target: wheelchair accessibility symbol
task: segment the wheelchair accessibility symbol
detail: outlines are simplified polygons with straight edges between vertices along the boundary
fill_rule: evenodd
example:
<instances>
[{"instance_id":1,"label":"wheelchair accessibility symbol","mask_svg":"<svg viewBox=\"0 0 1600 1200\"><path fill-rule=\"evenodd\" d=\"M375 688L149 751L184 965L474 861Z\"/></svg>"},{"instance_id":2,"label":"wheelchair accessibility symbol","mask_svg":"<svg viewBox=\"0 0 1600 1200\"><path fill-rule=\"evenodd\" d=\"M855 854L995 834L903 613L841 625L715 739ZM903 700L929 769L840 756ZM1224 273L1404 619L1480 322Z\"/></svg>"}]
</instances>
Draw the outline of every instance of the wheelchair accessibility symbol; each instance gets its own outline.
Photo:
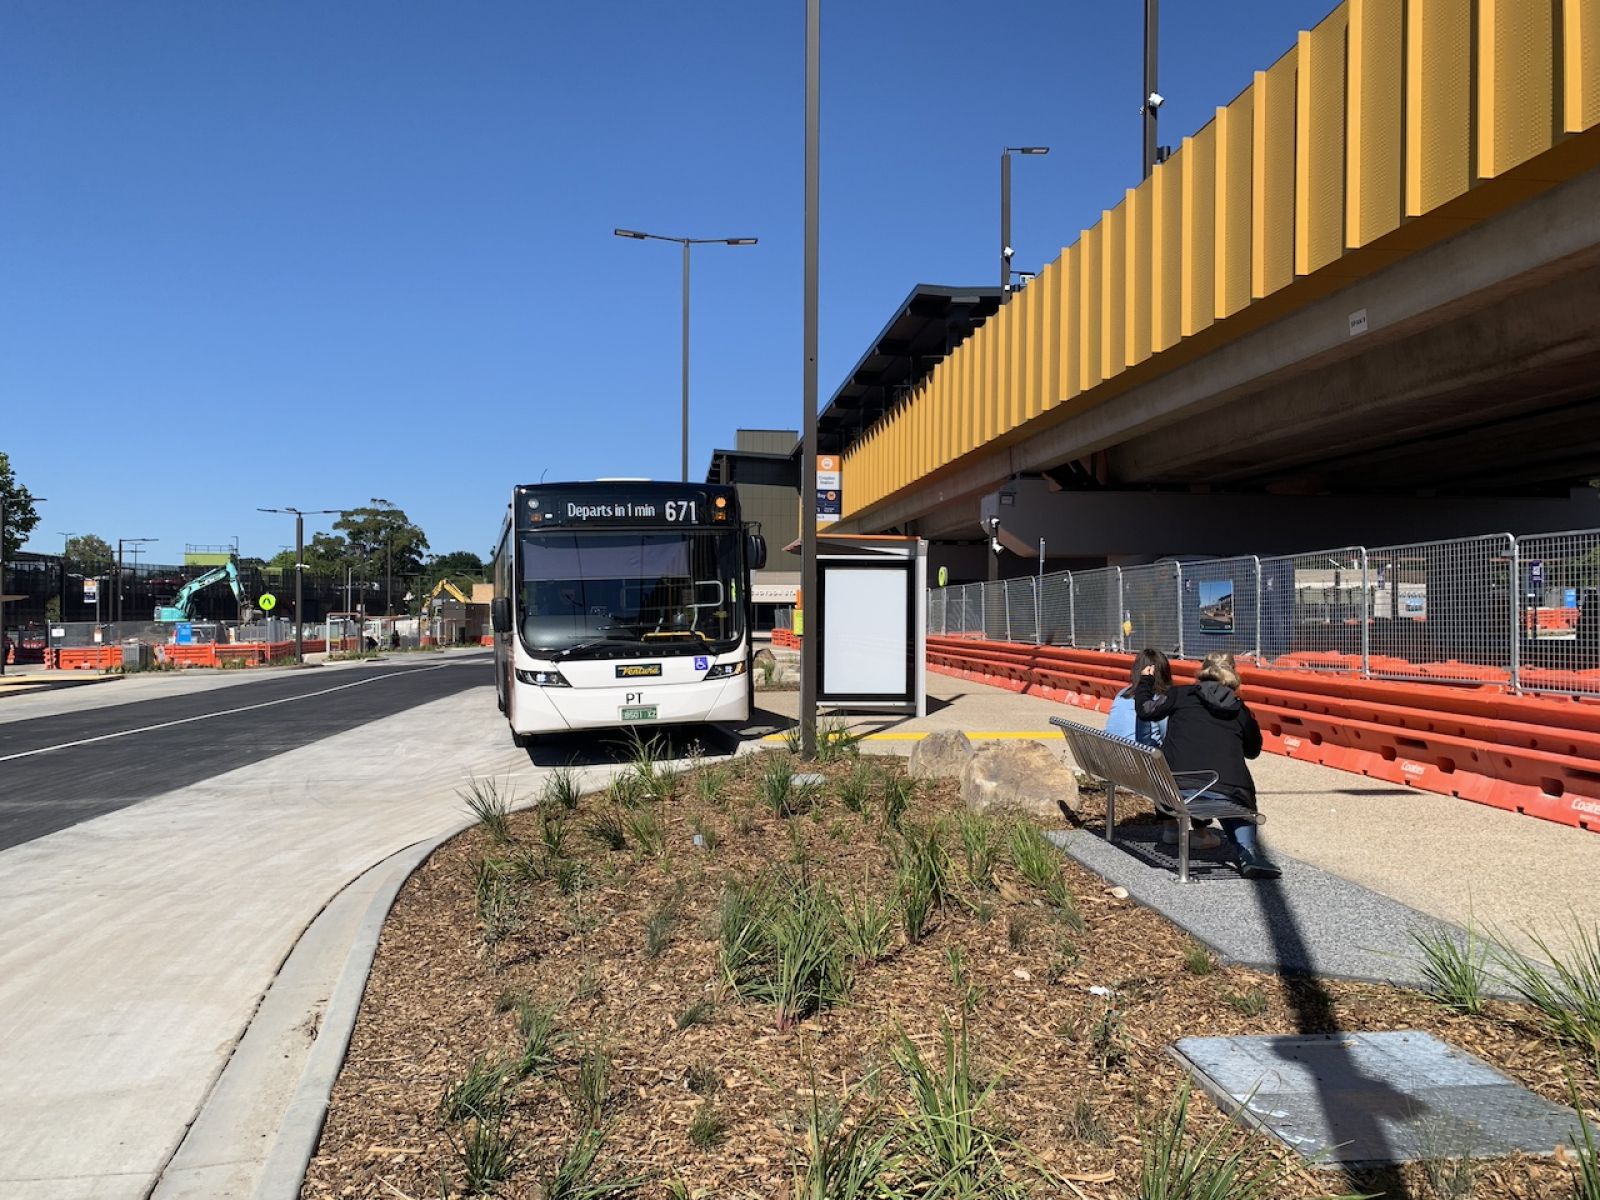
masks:
<instances>
[{"instance_id":1,"label":"wheelchair accessibility symbol","mask_svg":"<svg viewBox=\"0 0 1600 1200\"><path fill-rule=\"evenodd\" d=\"M694 661L694 669L697 671L705 671L709 669L710 662L708 657L704 656L697 656Z\"/></svg>"}]
</instances>

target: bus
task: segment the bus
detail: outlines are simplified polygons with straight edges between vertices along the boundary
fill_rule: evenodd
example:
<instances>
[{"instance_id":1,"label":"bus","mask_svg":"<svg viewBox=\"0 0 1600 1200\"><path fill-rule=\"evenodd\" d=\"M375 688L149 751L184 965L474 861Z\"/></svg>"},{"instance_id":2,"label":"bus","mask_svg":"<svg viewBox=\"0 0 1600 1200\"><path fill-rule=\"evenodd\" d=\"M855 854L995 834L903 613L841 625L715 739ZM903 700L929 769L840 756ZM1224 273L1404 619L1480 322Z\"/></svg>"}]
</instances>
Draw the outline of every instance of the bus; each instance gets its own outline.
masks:
<instances>
[{"instance_id":1,"label":"bus","mask_svg":"<svg viewBox=\"0 0 1600 1200\"><path fill-rule=\"evenodd\" d=\"M735 490L728 486L607 480L515 486L494 558L492 612L498 701L519 747L552 732L741 721L749 718L753 699L750 573L765 566L766 544L759 531L743 526Z\"/></svg>"}]
</instances>

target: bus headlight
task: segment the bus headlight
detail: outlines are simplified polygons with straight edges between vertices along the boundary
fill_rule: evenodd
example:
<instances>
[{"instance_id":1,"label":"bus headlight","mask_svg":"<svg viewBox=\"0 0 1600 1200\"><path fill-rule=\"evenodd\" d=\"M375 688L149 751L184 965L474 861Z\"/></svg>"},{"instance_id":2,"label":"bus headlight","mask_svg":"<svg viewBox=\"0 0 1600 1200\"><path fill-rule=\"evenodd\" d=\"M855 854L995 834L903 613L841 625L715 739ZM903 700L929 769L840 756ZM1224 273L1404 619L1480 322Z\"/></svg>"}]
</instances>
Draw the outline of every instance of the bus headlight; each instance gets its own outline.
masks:
<instances>
[{"instance_id":1,"label":"bus headlight","mask_svg":"<svg viewBox=\"0 0 1600 1200\"><path fill-rule=\"evenodd\" d=\"M547 670L529 671L518 669L515 675L520 682L542 687L570 687L570 684L558 670Z\"/></svg>"},{"instance_id":2,"label":"bus headlight","mask_svg":"<svg viewBox=\"0 0 1600 1200\"><path fill-rule=\"evenodd\" d=\"M746 662L740 661L723 663L712 666L703 678L707 680L732 677L744 674L746 670Z\"/></svg>"}]
</instances>

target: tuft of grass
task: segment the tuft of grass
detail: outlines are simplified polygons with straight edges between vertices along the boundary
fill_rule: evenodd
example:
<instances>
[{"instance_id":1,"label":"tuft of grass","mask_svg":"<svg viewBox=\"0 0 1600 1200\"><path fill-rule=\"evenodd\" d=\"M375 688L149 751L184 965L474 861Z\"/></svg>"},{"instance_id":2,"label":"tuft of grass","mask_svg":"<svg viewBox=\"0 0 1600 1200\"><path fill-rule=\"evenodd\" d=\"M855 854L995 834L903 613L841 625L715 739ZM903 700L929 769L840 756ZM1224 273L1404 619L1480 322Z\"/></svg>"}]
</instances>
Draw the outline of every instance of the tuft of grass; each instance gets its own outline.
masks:
<instances>
[{"instance_id":1,"label":"tuft of grass","mask_svg":"<svg viewBox=\"0 0 1600 1200\"><path fill-rule=\"evenodd\" d=\"M904 816L908 810L916 786L914 780L888 771L882 775L880 795L880 810L885 826L890 829L899 830Z\"/></svg>"},{"instance_id":2,"label":"tuft of grass","mask_svg":"<svg viewBox=\"0 0 1600 1200\"><path fill-rule=\"evenodd\" d=\"M703 766L694 774L694 788L696 797L702 804L721 809L725 803L724 793L731 777L731 771L725 766Z\"/></svg>"},{"instance_id":3,"label":"tuft of grass","mask_svg":"<svg viewBox=\"0 0 1600 1200\"><path fill-rule=\"evenodd\" d=\"M949 858L944 846L942 825L935 823L928 826L906 825L893 851L896 862L896 886L902 926L909 943L916 944L926 935L935 910L946 908L952 899Z\"/></svg>"},{"instance_id":4,"label":"tuft of grass","mask_svg":"<svg viewBox=\"0 0 1600 1200\"><path fill-rule=\"evenodd\" d=\"M623 771L614 776L608 788L608 795L615 804L626 809L633 808L645 802L647 798L646 789L637 775L631 771Z\"/></svg>"},{"instance_id":5,"label":"tuft of grass","mask_svg":"<svg viewBox=\"0 0 1600 1200\"><path fill-rule=\"evenodd\" d=\"M794 815L799 811L794 783L794 759L788 755L773 755L760 777L759 789L763 802L777 817L786 818Z\"/></svg>"},{"instance_id":6,"label":"tuft of grass","mask_svg":"<svg viewBox=\"0 0 1600 1200\"><path fill-rule=\"evenodd\" d=\"M632 840L638 854L642 857L662 858L666 850L666 836L664 827L656 811L650 808L638 808L628 812L624 819L627 836Z\"/></svg>"},{"instance_id":7,"label":"tuft of grass","mask_svg":"<svg viewBox=\"0 0 1600 1200\"><path fill-rule=\"evenodd\" d=\"M742 806L737 806L733 811L730 818L730 827L733 833L740 837L748 836L752 831L754 826L752 817L749 811Z\"/></svg>"},{"instance_id":8,"label":"tuft of grass","mask_svg":"<svg viewBox=\"0 0 1600 1200\"><path fill-rule=\"evenodd\" d=\"M574 1002L583 1002L599 996L604 989L597 970L593 961L586 961L581 969L574 987L573 998Z\"/></svg>"},{"instance_id":9,"label":"tuft of grass","mask_svg":"<svg viewBox=\"0 0 1600 1200\"><path fill-rule=\"evenodd\" d=\"M602 1124L609 1095L611 1056L603 1041L595 1040L583 1050L579 1059L574 1098L582 1117L590 1128L598 1128Z\"/></svg>"},{"instance_id":10,"label":"tuft of grass","mask_svg":"<svg viewBox=\"0 0 1600 1200\"><path fill-rule=\"evenodd\" d=\"M635 728L630 727L625 744L629 765L627 773L635 779L642 799L650 801L663 801L671 799L676 793L680 782L679 773L669 765L670 747L662 735L654 735L646 738Z\"/></svg>"},{"instance_id":11,"label":"tuft of grass","mask_svg":"<svg viewBox=\"0 0 1600 1200\"><path fill-rule=\"evenodd\" d=\"M1120 1067L1126 1062L1129 1045L1123 1012L1109 1000L1102 1000L1080 1027L1081 1032L1078 1039L1085 1043L1085 1047L1100 1073L1105 1074Z\"/></svg>"},{"instance_id":12,"label":"tuft of grass","mask_svg":"<svg viewBox=\"0 0 1600 1200\"><path fill-rule=\"evenodd\" d=\"M982 1001L985 992L972 981L964 950L959 944L952 944L945 950L945 960L963 1012L967 1014L974 1012Z\"/></svg>"},{"instance_id":13,"label":"tuft of grass","mask_svg":"<svg viewBox=\"0 0 1600 1200\"><path fill-rule=\"evenodd\" d=\"M1269 1002L1265 992L1260 986L1253 986L1243 991L1230 993L1224 997L1228 1004L1242 1014L1249 1017L1259 1016L1266 1012Z\"/></svg>"},{"instance_id":14,"label":"tuft of grass","mask_svg":"<svg viewBox=\"0 0 1600 1200\"><path fill-rule=\"evenodd\" d=\"M884 1181L898 1174L900 1158L892 1149L892 1131L880 1129L875 1110L846 1129L843 1105L823 1104L813 1081L806 1128L806 1156L803 1164L796 1164L792 1173L792 1200L895 1200L908 1193L887 1189Z\"/></svg>"},{"instance_id":15,"label":"tuft of grass","mask_svg":"<svg viewBox=\"0 0 1600 1200\"><path fill-rule=\"evenodd\" d=\"M865 890L858 892L851 884L840 910L845 949L856 964L868 964L878 961L886 955L897 916L898 905L893 895L878 900Z\"/></svg>"},{"instance_id":16,"label":"tuft of grass","mask_svg":"<svg viewBox=\"0 0 1600 1200\"><path fill-rule=\"evenodd\" d=\"M1066 1120L1067 1135L1073 1141L1099 1148L1109 1147L1114 1142L1114 1134L1087 1097L1081 1094L1076 1097L1071 1111Z\"/></svg>"},{"instance_id":17,"label":"tuft of grass","mask_svg":"<svg viewBox=\"0 0 1600 1200\"><path fill-rule=\"evenodd\" d=\"M503 789L501 784L490 776L470 779L466 790L457 792L465 802L467 807L492 840L499 844L509 844L513 839L509 818L510 811L515 797L514 787L508 782Z\"/></svg>"},{"instance_id":18,"label":"tuft of grass","mask_svg":"<svg viewBox=\"0 0 1600 1200\"><path fill-rule=\"evenodd\" d=\"M557 1162L551 1175L542 1180L541 1194L544 1200L604 1200L629 1194L650 1182L649 1177L607 1178L601 1175L598 1161L605 1134L599 1127L591 1126L579 1133Z\"/></svg>"},{"instance_id":19,"label":"tuft of grass","mask_svg":"<svg viewBox=\"0 0 1600 1200\"><path fill-rule=\"evenodd\" d=\"M495 1111L492 1115L475 1115L465 1133L458 1139L453 1135L448 1135L462 1167L464 1193L469 1196L495 1194L498 1190L497 1185L509 1178L514 1167L515 1146L511 1135L506 1132L504 1112Z\"/></svg>"},{"instance_id":20,"label":"tuft of grass","mask_svg":"<svg viewBox=\"0 0 1600 1200\"><path fill-rule=\"evenodd\" d=\"M539 839L547 854L553 859L562 858L570 831L569 819L562 810L546 809L540 806L537 823Z\"/></svg>"},{"instance_id":21,"label":"tuft of grass","mask_svg":"<svg viewBox=\"0 0 1600 1200\"><path fill-rule=\"evenodd\" d=\"M581 789L576 771L571 765L554 768L546 778L541 793L540 806L558 807L569 812L577 810L581 794Z\"/></svg>"},{"instance_id":22,"label":"tuft of grass","mask_svg":"<svg viewBox=\"0 0 1600 1200\"><path fill-rule=\"evenodd\" d=\"M482 939L485 952L491 954L505 941L521 930L525 925L522 902L500 865L480 860L475 870L475 896L477 913L481 923Z\"/></svg>"},{"instance_id":23,"label":"tuft of grass","mask_svg":"<svg viewBox=\"0 0 1600 1200\"><path fill-rule=\"evenodd\" d=\"M691 833L700 839L700 846L709 853L714 853L721 843L721 837L715 826L705 814L696 814L690 818L688 823Z\"/></svg>"},{"instance_id":24,"label":"tuft of grass","mask_svg":"<svg viewBox=\"0 0 1600 1200\"><path fill-rule=\"evenodd\" d=\"M725 1140L729 1122L717 1111L713 1100L708 1098L702 1102L693 1115L688 1131L689 1140L696 1148L705 1149L721 1144Z\"/></svg>"},{"instance_id":25,"label":"tuft of grass","mask_svg":"<svg viewBox=\"0 0 1600 1200\"><path fill-rule=\"evenodd\" d=\"M1055 909L1062 920L1077 932L1084 932L1084 927L1081 916L1061 870L1061 855L1036 826L1027 821L1020 821L1012 827L1009 841L1012 860L1025 879L1044 893L1046 901Z\"/></svg>"},{"instance_id":26,"label":"tuft of grass","mask_svg":"<svg viewBox=\"0 0 1600 1200\"><path fill-rule=\"evenodd\" d=\"M977 888L990 889L995 887L994 870L1000 859L1001 847L991 821L981 814L962 808L957 817L958 830L965 858L968 878Z\"/></svg>"},{"instance_id":27,"label":"tuft of grass","mask_svg":"<svg viewBox=\"0 0 1600 1200\"><path fill-rule=\"evenodd\" d=\"M685 1083L691 1093L702 1096L715 1095L722 1087L722 1077L709 1063L699 1062L691 1065L686 1072Z\"/></svg>"},{"instance_id":28,"label":"tuft of grass","mask_svg":"<svg viewBox=\"0 0 1600 1200\"><path fill-rule=\"evenodd\" d=\"M1419 967L1431 995L1445 1008L1468 1015L1480 1015L1484 1009L1489 947L1469 922L1463 940L1458 940L1442 927L1423 933L1412 932L1411 936L1420 956Z\"/></svg>"},{"instance_id":29,"label":"tuft of grass","mask_svg":"<svg viewBox=\"0 0 1600 1200\"><path fill-rule=\"evenodd\" d=\"M719 915L721 965L725 978L737 995L774 1004L778 1029L787 1028L840 999L848 990L849 980L838 900L825 886L803 874L780 877L775 883L732 884L725 892Z\"/></svg>"},{"instance_id":30,"label":"tuft of grass","mask_svg":"<svg viewBox=\"0 0 1600 1200\"><path fill-rule=\"evenodd\" d=\"M907 1150L907 1181L913 1184L912 1193L996 1198L1021 1196L1025 1193L1005 1177L999 1151L1003 1140L982 1125L982 1113L998 1082L998 1077L983 1086L974 1071L969 1035L965 1023L954 1029L948 1019L941 1019L942 1059L929 1063L911 1038L901 1031L892 1055L911 1092L912 1103L902 1118L900 1137Z\"/></svg>"},{"instance_id":31,"label":"tuft of grass","mask_svg":"<svg viewBox=\"0 0 1600 1200\"><path fill-rule=\"evenodd\" d=\"M1575 1082L1569 1072L1567 1079L1569 1099L1578 1123L1577 1137L1573 1139L1577 1145L1576 1163L1574 1167L1572 1200L1600 1200L1600 1151L1597 1147L1597 1137L1594 1129L1585 1116Z\"/></svg>"},{"instance_id":32,"label":"tuft of grass","mask_svg":"<svg viewBox=\"0 0 1600 1200\"><path fill-rule=\"evenodd\" d=\"M558 892L565 896L571 897L577 895L587 883L587 869L584 863L578 860L558 859L553 862L553 872Z\"/></svg>"},{"instance_id":33,"label":"tuft of grass","mask_svg":"<svg viewBox=\"0 0 1600 1200\"><path fill-rule=\"evenodd\" d=\"M585 823L583 830L590 840L603 848L613 851L625 849L627 844L626 829L623 818L619 812L614 809L609 809L596 814Z\"/></svg>"},{"instance_id":34,"label":"tuft of grass","mask_svg":"<svg viewBox=\"0 0 1600 1200\"><path fill-rule=\"evenodd\" d=\"M1526 934L1540 955L1550 962L1549 970L1529 961L1497 938L1492 954L1505 981L1527 1003L1537 1010L1546 1035L1588 1054L1592 1067L1600 1072L1600 927L1585 928L1574 918L1569 928L1572 951L1561 955L1541 936L1531 933Z\"/></svg>"},{"instance_id":35,"label":"tuft of grass","mask_svg":"<svg viewBox=\"0 0 1600 1200\"><path fill-rule=\"evenodd\" d=\"M858 761L852 772L840 786L840 800L849 811L859 814L864 814L870 801L876 774L871 764Z\"/></svg>"},{"instance_id":36,"label":"tuft of grass","mask_svg":"<svg viewBox=\"0 0 1600 1200\"><path fill-rule=\"evenodd\" d=\"M518 988L506 988L498 995L493 1008L493 1012L498 1015L518 1010L530 1002L526 992Z\"/></svg>"},{"instance_id":37,"label":"tuft of grass","mask_svg":"<svg viewBox=\"0 0 1600 1200\"><path fill-rule=\"evenodd\" d=\"M495 1116L502 1112L506 1104L505 1090L514 1075L513 1064L503 1058L479 1054L473 1058L463 1076L445 1088L438 1106L440 1117L448 1123L460 1122L470 1118Z\"/></svg>"},{"instance_id":38,"label":"tuft of grass","mask_svg":"<svg viewBox=\"0 0 1600 1200\"><path fill-rule=\"evenodd\" d=\"M558 1030L555 1007L523 1000L516 1006L518 1031L521 1040L513 1073L517 1079L546 1074L556 1066L556 1049L563 1039Z\"/></svg>"},{"instance_id":39,"label":"tuft of grass","mask_svg":"<svg viewBox=\"0 0 1600 1200\"><path fill-rule=\"evenodd\" d=\"M1293 1156L1276 1159L1264 1135L1244 1130L1235 1122L1223 1122L1210 1135L1190 1132L1190 1086L1185 1079L1166 1114L1144 1134L1140 1177L1135 1194L1142 1200L1264 1200L1281 1195L1286 1181L1300 1169ZM1337 1200L1359 1200L1351 1195Z\"/></svg>"},{"instance_id":40,"label":"tuft of grass","mask_svg":"<svg viewBox=\"0 0 1600 1200\"><path fill-rule=\"evenodd\" d=\"M669 943L672 932L679 920L683 892L681 884L647 914L644 925L646 954L651 959L659 957Z\"/></svg>"},{"instance_id":41,"label":"tuft of grass","mask_svg":"<svg viewBox=\"0 0 1600 1200\"><path fill-rule=\"evenodd\" d=\"M685 1009L676 1019L676 1028L681 1031L699 1025L708 1023L714 1010L714 1005L709 1001L697 1001Z\"/></svg>"},{"instance_id":42,"label":"tuft of grass","mask_svg":"<svg viewBox=\"0 0 1600 1200\"><path fill-rule=\"evenodd\" d=\"M1213 974L1216 968L1216 962L1209 950L1197 942L1191 942L1184 951L1183 966L1187 972L1198 977L1204 977Z\"/></svg>"},{"instance_id":43,"label":"tuft of grass","mask_svg":"<svg viewBox=\"0 0 1600 1200\"><path fill-rule=\"evenodd\" d=\"M819 763L828 763L841 761L859 756L859 744L866 732L853 732L846 721L834 717L825 719L818 724L816 732L816 758Z\"/></svg>"},{"instance_id":44,"label":"tuft of grass","mask_svg":"<svg viewBox=\"0 0 1600 1200\"><path fill-rule=\"evenodd\" d=\"M1026 948L1031 920L1025 912L1013 912L1007 916L1007 945L1013 951L1021 951Z\"/></svg>"}]
</instances>

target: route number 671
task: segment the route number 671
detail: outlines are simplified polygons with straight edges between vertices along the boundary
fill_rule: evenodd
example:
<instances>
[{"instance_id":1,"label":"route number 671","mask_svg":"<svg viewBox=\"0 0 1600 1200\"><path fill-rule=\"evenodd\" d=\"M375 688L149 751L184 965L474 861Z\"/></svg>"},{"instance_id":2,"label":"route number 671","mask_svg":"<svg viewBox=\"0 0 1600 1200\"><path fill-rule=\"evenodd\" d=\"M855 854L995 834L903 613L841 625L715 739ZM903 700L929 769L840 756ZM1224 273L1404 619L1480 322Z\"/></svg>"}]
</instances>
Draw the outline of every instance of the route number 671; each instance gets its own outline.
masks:
<instances>
[{"instance_id":1,"label":"route number 671","mask_svg":"<svg viewBox=\"0 0 1600 1200\"><path fill-rule=\"evenodd\" d=\"M665 504L665 517L668 523L688 522L693 524L696 520L696 502L692 500L674 501L669 499Z\"/></svg>"}]
</instances>

